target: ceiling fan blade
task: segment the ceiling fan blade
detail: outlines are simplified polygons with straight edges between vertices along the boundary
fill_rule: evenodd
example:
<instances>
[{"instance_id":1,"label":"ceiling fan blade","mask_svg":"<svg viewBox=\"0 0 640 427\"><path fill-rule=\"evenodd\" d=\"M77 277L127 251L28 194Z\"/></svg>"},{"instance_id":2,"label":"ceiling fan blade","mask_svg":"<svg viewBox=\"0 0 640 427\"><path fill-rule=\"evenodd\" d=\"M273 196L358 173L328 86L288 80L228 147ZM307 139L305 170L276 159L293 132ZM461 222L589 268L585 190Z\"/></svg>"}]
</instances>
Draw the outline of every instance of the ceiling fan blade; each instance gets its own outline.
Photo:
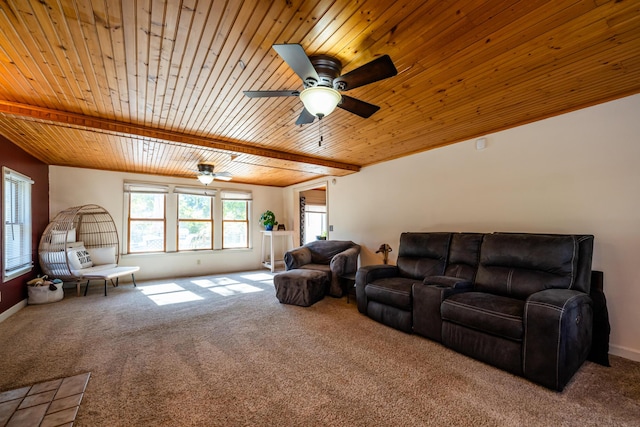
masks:
<instances>
[{"instance_id":1,"label":"ceiling fan blade","mask_svg":"<svg viewBox=\"0 0 640 427\"><path fill-rule=\"evenodd\" d=\"M233 178L232 177L231 173L227 172L222 172L213 174L214 175L214 179L225 181L229 181Z\"/></svg>"},{"instance_id":2,"label":"ceiling fan blade","mask_svg":"<svg viewBox=\"0 0 640 427\"><path fill-rule=\"evenodd\" d=\"M397 71L391 59L387 54L357 68L346 74L339 77L334 80L334 87L339 87L339 89L344 91L349 90L378 81L397 75Z\"/></svg>"},{"instance_id":3,"label":"ceiling fan blade","mask_svg":"<svg viewBox=\"0 0 640 427\"><path fill-rule=\"evenodd\" d=\"M364 118L368 118L380 109L380 107L342 94L342 102L338 106L338 107L357 115Z\"/></svg>"},{"instance_id":4,"label":"ceiling fan blade","mask_svg":"<svg viewBox=\"0 0 640 427\"><path fill-rule=\"evenodd\" d=\"M312 114L305 108L303 108L303 110L297 120L295 124L298 125L313 123L316 117L316 116Z\"/></svg>"},{"instance_id":5,"label":"ceiling fan blade","mask_svg":"<svg viewBox=\"0 0 640 427\"><path fill-rule=\"evenodd\" d=\"M273 47L276 51L295 73L302 79L305 84L309 83L309 79L311 79L313 84L319 81L319 76L301 45L297 44L274 44Z\"/></svg>"},{"instance_id":6,"label":"ceiling fan blade","mask_svg":"<svg viewBox=\"0 0 640 427\"><path fill-rule=\"evenodd\" d=\"M252 98L275 97L295 96L299 96L300 91L294 90L287 91L245 91L243 92L247 97Z\"/></svg>"}]
</instances>

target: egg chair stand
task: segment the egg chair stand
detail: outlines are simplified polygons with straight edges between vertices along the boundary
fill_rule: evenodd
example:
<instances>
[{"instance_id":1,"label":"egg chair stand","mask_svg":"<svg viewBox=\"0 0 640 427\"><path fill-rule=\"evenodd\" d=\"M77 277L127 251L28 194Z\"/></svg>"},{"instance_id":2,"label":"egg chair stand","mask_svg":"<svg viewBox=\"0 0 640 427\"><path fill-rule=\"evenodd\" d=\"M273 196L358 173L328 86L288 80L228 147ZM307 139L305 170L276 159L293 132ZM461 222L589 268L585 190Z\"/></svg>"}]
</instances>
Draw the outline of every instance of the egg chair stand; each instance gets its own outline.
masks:
<instances>
[{"instance_id":1,"label":"egg chair stand","mask_svg":"<svg viewBox=\"0 0 640 427\"><path fill-rule=\"evenodd\" d=\"M136 285L134 274L140 268L136 266L118 266L119 256L119 240L117 230L112 217L103 207L93 204L68 208L60 212L46 228L40 240L39 247L39 261L44 274L52 278L58 278L66 282L75 282L78 296L80 295L80 282L86 280L87 289L91 280L104 280L106 296L107 292L106 281L110 280L115 287L119 277L131 274L134 285Z\"/></svg>"}]
</instances>

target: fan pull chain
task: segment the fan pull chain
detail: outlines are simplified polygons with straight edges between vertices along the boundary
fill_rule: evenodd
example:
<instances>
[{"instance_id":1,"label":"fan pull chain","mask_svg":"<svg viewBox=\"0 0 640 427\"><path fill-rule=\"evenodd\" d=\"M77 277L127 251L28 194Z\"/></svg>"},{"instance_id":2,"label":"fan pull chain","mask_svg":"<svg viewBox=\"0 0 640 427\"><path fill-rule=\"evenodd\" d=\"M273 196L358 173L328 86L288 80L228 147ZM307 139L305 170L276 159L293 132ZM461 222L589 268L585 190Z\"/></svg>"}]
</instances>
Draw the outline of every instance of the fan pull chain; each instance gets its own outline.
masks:
<instances>
[{"instance_id":1,"label":"fan pull chain","mask_svg":"<svg viewBox=\"0 0 640 427\"><path fill-rule=\"evenodd\" d=\"M319 119L319 139L318 146L321 147L322 145L323 140L322 125L322 120L323 116L322 115L318 115Z\"/></svg>"}]
</instances>

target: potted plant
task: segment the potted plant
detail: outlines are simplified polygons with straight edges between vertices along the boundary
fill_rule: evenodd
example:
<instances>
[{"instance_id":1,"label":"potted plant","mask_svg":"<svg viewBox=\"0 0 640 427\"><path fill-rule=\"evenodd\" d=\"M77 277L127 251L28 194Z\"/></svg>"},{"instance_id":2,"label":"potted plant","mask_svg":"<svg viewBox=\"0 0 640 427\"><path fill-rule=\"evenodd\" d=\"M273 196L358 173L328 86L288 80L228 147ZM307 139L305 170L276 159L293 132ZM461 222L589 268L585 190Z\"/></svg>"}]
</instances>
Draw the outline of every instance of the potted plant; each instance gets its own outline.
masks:
<instances>
[{"instance_id":1,"label":"potted plant","mask_svg":"<svg viewBox=\"0 0 640 427\"><path fill-rule=\"evenodd\" d=\"M275 218L275 214L272 211L268 210L261 215L259 222L264 226L266 231L272 231L274 226L278 225L278 223Z\"/></svg>"}]
</instances>

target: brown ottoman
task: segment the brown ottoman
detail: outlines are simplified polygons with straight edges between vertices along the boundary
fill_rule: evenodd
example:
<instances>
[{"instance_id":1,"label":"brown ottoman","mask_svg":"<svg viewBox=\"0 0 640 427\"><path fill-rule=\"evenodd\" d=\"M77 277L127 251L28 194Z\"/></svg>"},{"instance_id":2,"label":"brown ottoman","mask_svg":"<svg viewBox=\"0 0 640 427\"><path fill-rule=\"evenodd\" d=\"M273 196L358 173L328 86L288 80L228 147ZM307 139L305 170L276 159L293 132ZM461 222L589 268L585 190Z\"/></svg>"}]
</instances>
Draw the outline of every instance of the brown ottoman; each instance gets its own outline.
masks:
<instances>
[{"instance_id":1,"label":"brown ottoman","mask_svg":"<svg viewBox=\"0 0 640 427\"><path fill-rule=\"evenodd\" d=\"M294 269L274 275L274 284L276 291L276 296L281 304L290 304L307 307L322 299L327 292L328 278L326 273L318 270L302 269Z\"/></svg>"}]
</instances>

